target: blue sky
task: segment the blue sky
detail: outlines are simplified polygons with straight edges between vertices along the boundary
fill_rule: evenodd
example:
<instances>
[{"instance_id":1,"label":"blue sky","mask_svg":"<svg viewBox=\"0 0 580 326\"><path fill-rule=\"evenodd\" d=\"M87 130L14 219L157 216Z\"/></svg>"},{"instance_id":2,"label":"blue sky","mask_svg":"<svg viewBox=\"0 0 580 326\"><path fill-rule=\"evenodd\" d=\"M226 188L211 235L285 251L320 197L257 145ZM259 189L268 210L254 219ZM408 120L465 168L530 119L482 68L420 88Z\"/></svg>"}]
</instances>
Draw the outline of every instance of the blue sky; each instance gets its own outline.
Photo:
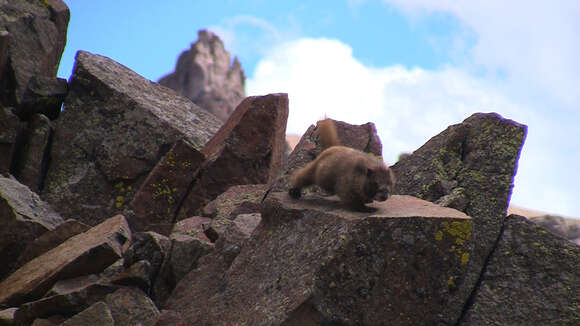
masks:
<instances>
[{"instance_id":1,"label":"blue sky","mask_svg":"<svg viewBox=\"0 0 580 326\"><path fill-rule=\"evenodd\" d=\"M245 1L159 1L65 0L71 11L67 46L61 62L59 77L70 77L76 51L84 50L110 57L154 82L173 69L178 55L197 39L197 30L207 28L220 36L231 53L239 58L247 76L246 89L247 96L286 91L290 98L289 133L302 133L311 124L325 116L354 123L375 122L382 140L385 160L394 162L399 153L413 151L449 125L461 122L474 112L495 112L529 126L528 135L520 163L511 203L528 208L580 218L578 163L580 159L580 60L580 2L574 1L497 0L481 1L380 0L286 1L249 0Z\"/></svg>"}]
</instances>

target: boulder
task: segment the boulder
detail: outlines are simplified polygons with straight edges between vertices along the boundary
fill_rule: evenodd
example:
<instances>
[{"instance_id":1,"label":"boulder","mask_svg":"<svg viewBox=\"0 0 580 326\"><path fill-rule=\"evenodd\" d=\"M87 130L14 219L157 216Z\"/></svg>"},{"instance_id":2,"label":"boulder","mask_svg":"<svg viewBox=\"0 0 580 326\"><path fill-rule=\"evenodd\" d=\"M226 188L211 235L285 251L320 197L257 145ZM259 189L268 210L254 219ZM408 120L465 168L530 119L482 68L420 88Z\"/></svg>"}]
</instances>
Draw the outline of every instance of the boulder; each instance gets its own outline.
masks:
<instances>
[{"instance_id":1,"label":"boulder","mask_svg":"<svg viewBox=\"0 0 580 326\"><path fill-rule=\"evenodd\" d=\"M133 288L122 288L106 296L105 301L109 307L112 315L115 322L114 326L131 326L135 325L150 326L154 325L159 315L159 311L151 300L143 291Z\"/></svg>"},{"instance_id":2,"label":"boulder","mask_svg":"<svg viewBox=\"0 0 580 326\"><path fill-rule=\"evenodd\" d=\"M32 192L25 186L13 179L7 178L0 176L0 260L2 263L0 266L0 281L16 266L17 259L27 245L44 233L55 228L64 221L48 204L40 199L36 194Z\"/></svg>"},{"instance_id":3,"label":"boulder","mask_svg":"<svg viewBox=\"0 0 580 326\"><path fill-rule=\"evenodd\" d=\"M225 50L224 45L217 35L207 30L199 30L198 35L198 42L191 44L190 50L184 52L179 56L174 72L163 77L159 80L160 84L171 88L213 114L224 123L244 97L245 77L240 62L235 58L232 63L229 51Z\"/></svg>"},{"instance_id":4,"label":"boulder","mask_svg":"<svg viewBox=\"0 0 580 326\"><path fill-rule=\"evenodd\" d=\"M171 240L165 236L152 232L139 232L133 234L132 243L125 253L124 256L124 266L128 267L140 261L145 260L150 261L152 269L154 276L158 273L165 259L168 257L171 250Z\"/></svg>"},{"instance_id":5,"label":"boulder","mask_svg":"<svg viewBox=\"0 0 580 326\"><path fill-rule=\"evenodd\" d=\"M580 247L550 233L521 216L509 215L506 220L500 237L483 274L478 288L459 325L578 325L580 318Z\"/></svg>"},{"instance_id":6,"label":"boulder","mask_svg":"<svg viewBox=\"0 0 580 326\"><path fill-rule=\"evenodd\" d=\"M173 231L170 237L171 241L171 248L170 253L166 255L158 277L156 278L151 297L160 306L167 298L177 283L189 272L198 266L199 259L205 255L213 251L214 246L206 236L204 232L204 225L209 225L212 220L202 217L192 217L176 223Z\"/></svg>"},{"instance_id":7,"label":"boulder","mask_svg":"<svg viewBox=\"0 0 580 326\"><path fill-rule=\"evenodd\" d=\"M288 94L272 94L264 96L256 96L245 98L218 132L205 146L202 151L207 159L193 188L180 210L178 219L199 215L200 210L210 201L234 185L271 183L276 180L282 166L282 157L285 141L285 132L288 113Z\"/></svg>"},{"instance_id":8,"label":"boulder","mask_svg":"<svg viewBox=\"0 0 580 326\"><path fill-rule=\"evenodd\" d=\"M322 148L315 125L311 125L301 138L288 158L287 168L281 175L274 187L274 191L287 191L291 175L297 170L303 167L318 156L322 150ZM375 125L371 122L361 125L353 125L341 121L333 120L336 126L339 139L344 146L351 147L378 157L382 157L382 145L377 133ZM309 192L321 193L321 191L316 185L308 189Z\"/></svg>"},{"instance_id":9,"label":"boulder","mask_svg":"<svg viewBox=\"0 0 580 326\"><path fill-rule=\"evenodd\" d=\"M234 221L240 214L246 214L259 213L261 209L261 203L269 185L261 184L259 185L247 185L233 186L207 205L204 209L204 214L207 214L213 218L209 224L205 227L204 231L211 241L215 242L219 237Z\"/></svg>"},{"instance_id":10,"label":"boulder","mask_svg":"<svg viewBox=\"0 0 580 326\"><path fill-rule=\"evenodd\" d=\"M12 109L0 107L0 175L8 176L10 172L16 153L17 149L25 136L26 128L26 123L21 121L12 111Z\"/></svg>"},{"instance_id":11,"label":"boulder","mask_svg":"<svg viewBox=\"0 0 580 326\"><path fill-rule=\"evenodd\" d=\"M220 325L250 324L261 325L316 325L441 324L452 324L461 313L463 301L456 290L462 286L473 246L471 235L471 219L461 212L408 196L393 196L388 201L371 204L377 210L372 214L342 210L337 197L323 198L316 195L306 195L299 200L293 200L285 193L269 193L263 204L261 223L236 256L226 256L224 250L218 250L203 258L199 268L187 275L178 285L164 308L180 313L187 324Z\"/></svg>"},{"instance_id":12,"label":"boulder","mask_svg":"<svg viewBox=\"0 0 580 326\"><path fill-rule=\"evenodd\" d=\"M30 302L20 305L14 316L15 325L28 325L36 319L42 318L46 318L57 315L63 315L68 316L73 315L86 309L93 304L102 300L109 294L117 290L117 287L108 285L92 284L84 287L76 288L67 292L46 297L36 301Z\"/></svg>"},{"instance_id":13,"label":"boulder","mask_svg":"<svg viewBox=\"0 0 580 326\"><path fill-rule=\"evenodd\" d=\"M90 326L94 325L107 326L116 326L110 310L106 303L101 301L95 303L88 308L69 319L62 323L61 326Z\"/></svg>"},{"instance_id":14,"label":"boulder","mask_svg":"<svg viewBox=\"0 0 580 326\"><path fill-rule=\"evenodd\" d=\"M84 233L74 236L55 248L27 263L0 283L0 304L5 304L11 306L38 299L59 280L100 272L121 257L130 244L131 232L124 217L119 215L107 220Z\"/></svg>"},{"instance_id":15,"label":"boulder","mask_svg":"<svg viewBox=\"0 0 580 326\"><path fill-rule=\"evenodd\" d=\"M214 117L174 91L145 79L122 65L108 58L79 50L76 57L75 67L71 78L63 112L55 124L55 136L51 151L52 158L42 195L58 211L67 218L77 218L88 225L96 225L106 217L124 210L151 170L179 139L185 139L196 148L201 148L219 128L220 122Z\"/></svg>"},{"instance_id":16,"label":"boulder","mask_svg":"<svg viewBox=\"0 0 580 326\"><path fill-rule=\"evenodd\" d=\"M459 289L466 301L470 296L483 269L484 264L499 236L505 217L510 198L520 152L524 142L527 130L526 126L504 118L494 113L476 113L459 124L451 126L408 156L403 158L392 167L397 179L394 193L414 196L460 210L472 217L474 226L472 238L475 245L472 259L469 263L469 272L464 287Z\"/></svg>"},{"instance_id":17,"label":"boulder","mask_svg":"<svg viewBox=\"0 0 580 326\"><path fill-rule=\"evenodd\" d=\"M135 213L129 219L132 229L136 231L154 231L168 236L173 227L178 209L191 188L195 177L206 158L191 144L184 140L178 140L168 153L163 157L151 172L141 186L130 205Z\"/></svg>"},{"instance_id":18,"label":"boulder","mask_svg":"<svg viewBox=\"0 0 580 326\"><path fill-rule=\"evenodd\" d=\"M26 245L19 257L18 260L17 266L21 266L33 259L45 253L61 244L70 238L86 231L91 228L87 225L72 219L69 219L58 225L52 230L47 231L30 243Z\"/></svg>"},{"instance_id":19,"label":"boulder","mask_svg":"<svg viewBox=\"0 0 580 326\"><path fill-rule=\"evenodd\" d=\"M35 114L30 119L25 138L17 153L12 169L14 175L19 181L27 186L36 193L40 193L45 175L48 168L48 162L49 144L52 136L53 130L52 124L48 118L41 114Z\"/></svg>"},{"instance_id":20,"label":"boulder","mask_svg":"<svg viewBox=\"0 0 580 326\"><path fill-rule=\"evenodd\" d=\"M68 7L60 0L49 0L45 1L4 1L0 2L0 60L0 106L16 106L20 104L28 87L30 79L34 76L48 77L55 80L62 53L65 47L68 23L70 15Z\"/></svg>"}]
</instances>

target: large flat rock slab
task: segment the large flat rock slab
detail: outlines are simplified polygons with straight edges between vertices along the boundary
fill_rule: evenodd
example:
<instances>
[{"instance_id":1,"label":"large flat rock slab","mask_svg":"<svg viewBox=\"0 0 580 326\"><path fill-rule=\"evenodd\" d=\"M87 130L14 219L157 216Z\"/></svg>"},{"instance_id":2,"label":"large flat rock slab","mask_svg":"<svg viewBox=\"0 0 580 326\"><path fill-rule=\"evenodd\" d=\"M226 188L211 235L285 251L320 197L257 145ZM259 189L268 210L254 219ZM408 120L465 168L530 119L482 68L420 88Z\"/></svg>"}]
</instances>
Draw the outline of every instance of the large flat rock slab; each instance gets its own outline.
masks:
<instances>
[{"instance_id":1,"label":"large flat rock slab","mask_svg":"<svg viewBox=\"0 0 580 326\"><path fill-rule=\"evenodd\" d=\"M42 195L58 211L66 218L76 218L89 225L97 225L107 216L113 216L126 208L150 171L178 140L185 139L195 148L201 148L217 131L221 124L219 120L172 90L147 80L124 66L106 57L86 52L78 51L63 112L56 123L54 141L51 152L52 159Z\"/></svg>"},{"instance_id":2,"label":"large flat rock slab","mask_svg":"<svg viewBox=\"0 0 580 326\"><path fill-rule=\"evenodd\" d=\"M35 300L43 296L45 292L59 280L100 272L120 258L128 247L131 239L131 232L124 217L119 215L109 219L85 232L71 238L55 248L27 263L0 283L0 304L13 306L26 302Z\"/></svg>"},{"instance_id":3,"label":"large flat rock slab","mask_svg":"<svg viewBox=\"0 0 580 326\"><path fill-rule=\"evenodd\" d=\"M298 200L291 199L286 193L269 193L263 204L262 221L225 272L213 275L213 282L203 282L206 276L194 271L180 282L165 308L179 312L186 322L213 325L251 324L256 325L286 325L353 324L368 325L391 324L399 325L438 324L451 324L460 316L465 298L456 290L462 286L473 246L471 237L472 223L468 216L454 209L446 208L410 196L394 196L385 202L372 204L376 211L371 213L354 212L343 209L337 199L308 195ZM216 269L204 265L200 269L219 271L224 262L215 259Z\"/></svg>"}]
</instances>

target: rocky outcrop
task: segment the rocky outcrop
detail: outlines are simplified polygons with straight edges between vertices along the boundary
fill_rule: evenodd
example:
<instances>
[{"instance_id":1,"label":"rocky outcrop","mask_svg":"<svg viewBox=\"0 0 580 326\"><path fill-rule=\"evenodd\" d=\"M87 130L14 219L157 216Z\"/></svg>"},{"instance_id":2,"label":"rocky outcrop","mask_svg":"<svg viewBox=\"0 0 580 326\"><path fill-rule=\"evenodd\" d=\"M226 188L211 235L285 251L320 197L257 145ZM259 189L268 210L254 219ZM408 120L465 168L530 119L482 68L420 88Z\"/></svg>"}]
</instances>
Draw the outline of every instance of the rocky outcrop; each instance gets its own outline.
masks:
<instances>
[{"instance_id":1,"label":"rocky outcrop","mask_svg":"<svg viewBox=\"0 0 580 326\"><path fill-rule=\"evenodd\" d=\"M77 56L64 111L55 126L55 135L51 151L52 159L42 196L66 218L77 218L90 225L94 225L126 208L150 171L177 140L184 138L196 147L201 148L217 130L220 124L216 118L173 91L149 81L109 58L80 51Z\"/></svg>"},{"instance_id":2,"label":"rocky outcrop","mask_svg":"<svg viewBox=\"0 0 580 326\"><path fill-rule=\"evenodd\" d=\"M487 114L479 113L471 116L459 124L450 126L444 131L431 139L421 147L395 164L392 168L397 178L395 193L415 196L441 205L458 209L472 217L474 225L473 237L475 246L465 287L460 289L466 299L473 290L484 266L485 261L493 249L501 230L510 198L520 152L526 135L527 127L493 113Z\"/></svg>"},{"instance_id":3,"label":"rocky outcrop","mask_svg":"<svg viewBox=\"0 0 580 326\"><path fill-rule=\"evenodd\" d=\"M288 115L288 94L271 94L264 96L255 96L246 98L237 108L227 121L201 151L207 159L192 190L186 199L179 213L178 220L199 214L201 209L210 201L234 185L271 183L275 181L282 166L282 155L284 151L286 123Z\"/></svg>"},{"instance_id":4,"label":"rocky outcrop","mask_svg":"<svg viewBox=\"0 0 580 326\"><path fill-rule=\"evenodd\" d=\"M305 325L332 324L429 324L448 323L460 310L456 289L461 286L471 250L471 221L465 214L407 196L397 196L386 202L373 204L377 211L371 215L339 209L337 198L327 199L311 194L300 200L293 200L285 193L271 193L265 202L262 211L262 222L243 246L240 253L227 268L226 259L214 259L182 280L165 307L180 313L188 324L230 325L247 323L254 324L296 324L299 320ZM211 268L215 281L206 281L205 276Z\"/></svg>"},{"instance_id":5,"label":"rocky outcrop","mask_svg":"<svg viewBox=\"0 0 580 326\"><path fill-rule=\"evenodd\" d=\"M413 325L553 324L574 325L578 322L580 249L571 242L580 233L561 219L548 217L534 221L550 231L516 216L504 216L526 127L493 114L476 114L439 134L393 166L398 179L395 195L366 212L345 211L339 201L312 187L300 200L287 196L288 176L321 153L314 125L309 129L286 162L288 168L281 172L288 104L286 93L244 99L222 127L222 122L174 91L151 82L110 59L79 51L70 85L54 77L54 53L69 11L60 0L0 3L0 174L0 211L0 325L220 325L243 324L282 325L375 325L382 324ZM188 87L202 84L199 99L218 105L226 118L229 114L224 103L240 94L227 88L243 85L241 69L223 58L223 45L211 33L200 32L200 40L177 64L200 71L199 75L177 72L171 76ZM379 157L382 149L372 122L358 127L337 121L341 143ZM50 203L44 202L24 185L41 192ZM60 102L66 93L65 112L60 114ZM46 42L43 52L35 52L39 42Z\"/></svg>"},{"instance_id":6,"label":"rocky outcrop","mask_svg":"<svg viewBox=\"0 0 580 326\"><path fill-rule=\"evenodd\" d=\"M486 266L478 287L460 325L538 325L542 324L561 325L577 325L580 317L580 247L553 235L521 216L511 215L508 216L496 246ZM507 303L506 307L497 303Z\"/></svg>"},{"instance_id":7,"label":"rocky outcrop","mask_svg":"<svg viewBox=\"0 0 580 326\"><path fill-rule=\"evenodd\" d=\"M123 216L120 215L109 219L91 229L87 232L73 237L49 252L34 259L23 266L0 283L0 304L15 305L28 301L39 298L59 280L88 274L101 271L121 257L129 245L131 238L131 232Z\"/></svg>"},{"instance_id":8,"label":"rocky outcrop","mask_svg":"<svg viewBox=\"0 0 580 326\"><path fill-rule=\"evenodd\" d=\"M0 266L0 280L10 272L12 271L16 264L18 258L28 244L32 242L44 233L55 228L64 221L59 214L52 209L47 203L42 201L36 194L32 192L25 186L13 179L2 177L0 175L0 260L2 263Z\"/></svg>"},{"instance_id":9,"label":"rocky outcrop","mask_svg":"<svg viewBox=\"0 0 580 326\"><path fill-rule=\"evenodd\" d=\"M4 1L0 3L0 106L17 108L16 112L20 115L20 106L29 87L34 91L36 87L35 82L29 84L32 77L48 78L49 82L58 83L56 76L61 56L66 42L67 28L70 15L68 7L60 0L49 0L45 1ZM23 115L28 107L23 107Z\"/></svg>"},{"instance_id":10,"label":"rocky outcrop","mask_svg":"<svg viewBox=\"0 0 580 326\"><path fill-rule=\"evenodd\" d=\"M235 57L232 64L230 53L225 50L224 45L218 36L206 30L199 30L198 35L198 41L192 44L190 50L183 52L179 57L174 72L160 78L159 83L175 90L180 94L189 98L195 103L213 114L225 122L244 97L244 89L245 77L239 61Z\"/></svg>"}]
</instances>

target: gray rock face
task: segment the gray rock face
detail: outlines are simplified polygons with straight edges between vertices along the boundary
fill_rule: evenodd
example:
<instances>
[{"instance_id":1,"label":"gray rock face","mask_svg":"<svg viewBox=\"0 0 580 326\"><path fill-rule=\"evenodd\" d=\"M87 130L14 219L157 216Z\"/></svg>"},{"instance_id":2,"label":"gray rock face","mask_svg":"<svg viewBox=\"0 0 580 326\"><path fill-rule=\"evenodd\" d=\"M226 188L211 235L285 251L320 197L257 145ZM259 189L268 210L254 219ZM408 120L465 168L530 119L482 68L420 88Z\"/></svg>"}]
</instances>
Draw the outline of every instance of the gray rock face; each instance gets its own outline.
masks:
<instances>
[{"instance_id":1,"label":"gray rock face","mask_svg":"<svg viewBox=\"0 0 580 326\"><path fill-rule=\"evenodd\" d=\"M178 139L184 138L195 147L201 148L219 128L220 122L213 116L171 90L147 80L120 64L106 57L80 51L77 56L64 111L56 123L54 141L51 152L52 159L42 195L61 214L70 218L77 218L90 225L94 225L125 208L149 172Z\"/></svg>"},{"instance_id":2,"label":"gray rock face","mask_svg":"<svg viewBox=\"0 0 580 326\"><path fill-rule=\"evenodd\" d=\"M228 267L223 250L216 248L216 253L204 257L205 264L181 280L165 308L179 312L187 324L214 325L235 325L242 324L265 325L369 325L392 324L396 325L449 324L461 313L462 299L455 290L461 286L471 251L471 220L463 213L408 196L394 196L387 201L373 204L377 211L372 214L347 211L340 208L338 199L326 199L310 194L299 200L293 200L285 193L270 193L262 210L262 222L249 239L240 243L242 250Z\"/></svg>"},{"instance_id":3,"label":"gray rock face","mask_svg":"<svg viewBox=\"0 0 580 326\"><path fill-rule=\"evenodd\" d=\"M230 53L226 51L222 42L214 33L201 29L198 33L198 41L192 44L190 50L184 52L180 55L174 72L161 78L159 83L175 90L180 94L187 97L197 104L215 115L221 120L225 122L229 116L244 97L244 89L245 77L240 62L236 59L231 63Z\"/></svg>"},{"instance_id":4,"label":"gray rock face","mask_svg":"<svg viewBox=\"0 0 580 326\"><path fill-rule=\"evenodd\" d=\"M0 176L0 262L0 280L15 267L18 257L24 250L28 244L47 231L52 230L65 221L46 203L42 201L36 194L30 191L27 187L12 179Z\"/></svg>"},{"instance_id":5,"label":"gray rock face","mask_svg":"<svg viewBox=\"0 0 580 326\"><path fill-rule=\"evenodd\" d=\"M474 228L473 237L475 246L468 273L464 288L459 289L465 298L469 297L484 266L485 260L493 249L501 230L510 198L520 152L526 135L527 127L493 113L489 114L476 113L459 124L450 126L444 131L431 139L420 148L398 162L392 167L397 179L395 193L415 196L433 202L462 211L473 218Z\"/></svg>"},{"instance_id":6,"label":"gray rock face","mask_svg":"<svg viewBox=\"0 0 580 326\"><path fill-rule=\"evenodd\" d=\"M0 1L0 106L17 106L21 101L28 86L29 80L35 75L56 78L59 63L66 41L67 28L70 15L68 7L60 0L49 0L45 1Z\"/></svg>"},{"instance_id":7,"label":"gray rock face","mask_svg":"<svg viewBox=\"0 0 580 326\"><path fill-rule=\"evenodd\" d=\"M476 292L473 301L460 325L578 325L580 318L580 247L550 233L521 216L509 215L506 220L502 234L482 276L481 283Z\"/></svg>"}]
</instances>

